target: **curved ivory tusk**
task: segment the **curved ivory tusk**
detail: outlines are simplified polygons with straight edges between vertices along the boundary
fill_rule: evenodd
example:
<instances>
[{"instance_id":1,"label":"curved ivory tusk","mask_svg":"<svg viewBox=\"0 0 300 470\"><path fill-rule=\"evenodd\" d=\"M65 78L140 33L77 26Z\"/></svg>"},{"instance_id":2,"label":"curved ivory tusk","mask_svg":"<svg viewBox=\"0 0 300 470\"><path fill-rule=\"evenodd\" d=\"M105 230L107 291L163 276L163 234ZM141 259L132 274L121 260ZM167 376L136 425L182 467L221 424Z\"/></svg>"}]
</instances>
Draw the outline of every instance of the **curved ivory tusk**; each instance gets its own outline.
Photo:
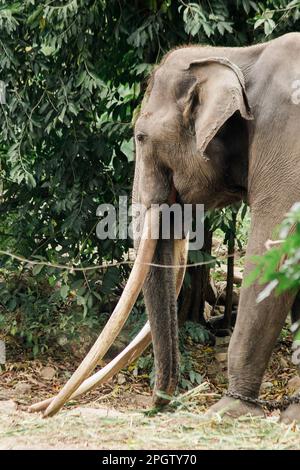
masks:
<instances>
[{"instance_id":1,"label":"curved ivory tusk","mask_svg":"<svg viewBox=\"0 0 300 470\"><path fill-rule=\"evenodd\" d=\"M103 368L82 383L80 387L72 394L71 399L76 398L85 393L91 390L95 387L104 383L115 375L120 370L135 361L151 343L152 340L149 322L147 322L139 333L121 353ZM184 278L188 249L188 240L175 240L174 245L174 264L176 265L181 264L182 266L176 270L176 294L178 298ZM50 398L32 405L29 409L30 412L38 412L47 408L54 399L53 397Z\"/></svg>"},{"instance_id":2,"label":"curved ivory tusk","mask_svg":"<svg viewBox=\"0 0 300 470\"><path fill-rule=\"evenodd\" d=\"M176 274L175 272L176 280L176 294L178 298L183 282L185 274L188 254L188 245L189 247L188 233L185 239L174 240L174 264L181 267L176 269Z\"/></svg>"},{"instance_id":3,"label":"curved ivory tusk","mask_svg":"<svg viewBox=\"0 0 300 470\"><path fill-rule=\"evenodd\" d=\"M147 322L142 329L126 348L117 356L103 368L84 381L78 389L72 394L71 399L76 398L92 389L96 386L100 385L108 380L116 374L119 370L135 361L150 344L151 344L152 340L149 322ZM52 402L54 398L53 397L32 405L29 409L30 412L36 412L44 410Z\"/></svg>"},{"instance_id":4,"label":"curved ivory tusk","mask_svg":"<svg viewBox=\"0 0 300 470\"><path fill-rule=\"evenodd\" d=\"M150 268L150 264L153 258L157 243L157 239L151 239L151 234L155 233L159 222L159 208L152 208L146 212L141 240L136 259L128 280L121 297L109 320L91 349L77 369L69 380L50 404L44 413L44 417L53 416L65 403L77 389L88 375L93 371L99 361L108 350L121 330L128 317L131 310L141 290Z\"/></svg>"}]
</instances>

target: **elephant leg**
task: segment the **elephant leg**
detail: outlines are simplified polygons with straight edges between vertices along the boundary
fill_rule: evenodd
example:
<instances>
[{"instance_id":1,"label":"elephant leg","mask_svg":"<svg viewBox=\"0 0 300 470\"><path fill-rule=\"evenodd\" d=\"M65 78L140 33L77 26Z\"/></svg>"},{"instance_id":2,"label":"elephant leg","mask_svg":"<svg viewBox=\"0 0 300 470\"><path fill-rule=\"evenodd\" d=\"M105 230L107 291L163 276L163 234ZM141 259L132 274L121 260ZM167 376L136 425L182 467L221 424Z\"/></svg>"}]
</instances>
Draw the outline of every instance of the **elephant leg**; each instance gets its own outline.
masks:
<instances>
[{"instance_id":1,"label":"elephant leg","mask_svg":"<svg viewBox=\"0 0 300 470\"><path fill-rule=\"evenodd\" d=\"M300 404L291 404L288 408L281 413L281 417L280 418L281 422L288 424L296 420L299 424L300 422ZM298 322L300 319L300 292L298 292L298 293L292 307L291 313L291 317L292 323ZM300 365L298 365L298 374L300 374ZM300 390L297 390L296 393L299 394Z\"/></svg>"},{"instance_id":2,"label":"elephant leg","mask_svg":"<svg viewBox=\"0 0 300 470\"><path fill-rule=\"evenodd\" d=\"M229 392L234 392L246 397L257 398L259 394L262 379L276 341L278 337L293 303L295 294L287 293L277 297L272 294L261 302L257 304L257 298L263 287L255 283L250 286L242 288L236 325L230 342L228 360ZM254 267L251 259L253 255L262 255L265 251L265 241L272 236L274 229L284 216L285 211L275 217L271 207L268 213L273 215L271 226L268 214L252 214L250 237L247 249L244 280ZM262 415L263 413L260 407L229 397L224 397L211 408L211 412L225 413L234 417L247 413L255 415Z\"/></svg>"},{"instance_id":3,"label":"elephant leg","mask_svg":"<svg viewBox=\"0 0 300 470\"><path fill-rule=\"evenodd\" d=\"M168 398L161 395L172 396L175 391L179 374L179 360L178 337L176 296L175 273L172 268L163 268L152 266L143 288L145 303L150 323L154 350L156 377L153 395L153 400L155 405L163 405L169 402ZM163 240L159 239L154 259L154 264L167 265L174 265L174 240Z\"/></svg>"}]
</instances>

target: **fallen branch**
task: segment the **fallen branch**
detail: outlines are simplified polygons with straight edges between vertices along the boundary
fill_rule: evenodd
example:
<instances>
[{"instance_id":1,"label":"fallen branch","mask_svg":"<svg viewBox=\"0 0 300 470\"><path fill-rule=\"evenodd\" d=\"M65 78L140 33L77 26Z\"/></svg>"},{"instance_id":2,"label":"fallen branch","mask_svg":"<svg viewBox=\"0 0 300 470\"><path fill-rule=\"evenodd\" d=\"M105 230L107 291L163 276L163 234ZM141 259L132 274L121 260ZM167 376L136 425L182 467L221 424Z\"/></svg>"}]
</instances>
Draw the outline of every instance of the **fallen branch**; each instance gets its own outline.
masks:
<instances>
[{"instance_id":1,"label":"fallen branch","mask_svg":"<svg viewBox=\"0 0 300 470\"><path fill-rule=\"evenodd\" d=\"M269 239L265 242L265 246L268 251L275 246L281 245L284 241L285 240L273 240Z\"/></svg>"}]
</instances>

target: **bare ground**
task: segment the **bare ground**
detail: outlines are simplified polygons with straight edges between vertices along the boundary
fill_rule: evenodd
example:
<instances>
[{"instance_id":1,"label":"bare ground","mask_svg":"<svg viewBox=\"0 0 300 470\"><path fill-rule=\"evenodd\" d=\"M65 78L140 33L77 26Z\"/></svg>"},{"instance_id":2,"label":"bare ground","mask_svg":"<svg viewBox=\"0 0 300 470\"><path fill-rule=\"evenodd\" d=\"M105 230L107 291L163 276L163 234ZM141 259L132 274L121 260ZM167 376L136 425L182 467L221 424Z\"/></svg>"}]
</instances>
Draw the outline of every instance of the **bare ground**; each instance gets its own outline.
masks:
<instances>
[{"instance_id":1,"label":"bare ground","mask_svg":"<svg viewBox=\"0 0 300 470\"><path fill-rule=\"evenodd\" d=\"M278 422L279 412L268 414L266 419L246 417L234 421L227 418L216 417L212 419L205 416L206 409L222 395L227 386L226 369L224 363L216 361L216 352L214 348L199 346L193 346L199 369L205 381L193 391L181 394L174 403L170 411L158 414L145 412L151 409L151 392L148 382L148 378L142 375L136 377L130 371L124 371L114 380L69 405L54 418L43 419L41 414L31 414L27 412L28 405L56 393L74 369L74 364L49 359L42 361L20 361L7 363L5 370L1 373L0 398L0 449L195 449L300 449L300 428L295 423L288 426ZM279 399L287 392L289 384L296 372L289 360L290 354L290 342L285 338L278 344L265 378L261 397Z\"/></svg>"},{"instance_id":2,"label":"bare ground","mask_svg":"<svg viewBox=\"0 0 300 470\"><path fill-rule=\"evenodd\" d=\"M265 419L254 419L247 417L235 421L227 419L207 419L204 415L186 411L179 411L172 413L158 414L151 418L133 411L119 412L111 408L86 407L80 407L69 410L65 410L53 418L45 420L38 416L20 410L16 410L6 402L2 404L0 418L0 449L103 449L107 450L118 449L186 449L299 449L300 437L300 430L295 425L287 426L278 424L276 416Z\"/></svg>"}]
</instances>

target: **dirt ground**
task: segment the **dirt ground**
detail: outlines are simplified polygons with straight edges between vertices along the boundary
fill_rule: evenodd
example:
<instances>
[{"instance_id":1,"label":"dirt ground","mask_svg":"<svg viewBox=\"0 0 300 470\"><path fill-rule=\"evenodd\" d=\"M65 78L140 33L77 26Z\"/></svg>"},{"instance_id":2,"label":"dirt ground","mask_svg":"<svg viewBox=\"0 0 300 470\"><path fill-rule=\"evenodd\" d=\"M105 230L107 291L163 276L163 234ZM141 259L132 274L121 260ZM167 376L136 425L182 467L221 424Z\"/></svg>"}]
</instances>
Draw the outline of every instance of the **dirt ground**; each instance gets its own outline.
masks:
<instances>
[{"instance_id":1,"label":"dirt ground","mask_svg":"<svg viewBox=\"0 0 300 470\"><path fill-rule=\"evenodd\" d=\"M14 408L13 402L2 402L0 410L0 449L103 449L107 450L118 449L173 449L193 449L299 449L300 444L300 430L294 425L288 426L278 424L276 416L265 419L252 419L248 417L234 421L226 419L206 419L204 415L187 411L159 414L151 418L146 416L142 413L131 410L121 412L111 408L98 407L93 403L89 406L65 410L53 418L45 420L40 417Z\"/></svg>"},{"instance_id":2,"label":"dirt ground","mask_svg":"<svg viewBox=\"0 0 300 470\"><path fill-rule=\"evenodd\" d=\"M0 449L197 449L300 449L300 427L294 423L288 426L279 423L279 412L268 413L265 419L246 417L236 420L218 417L209 418L204 415L207 408L223 394L227 385L226 370L224 353L218 356L218 349L205 346L194 346L193 350L199 365L199 370L205 382L191 391L181 393L169 410L163 413L151 413L151 392L146 376L135 376L132 372L124 371L113 380L75 402L70 403L55 418L43 419L41 414L28 414L28 405L56 393L74 369L74 365L66 361L60 362L48 358L44 361L26 361L8 362L1 374L0 397ZM262 398L280 399L288 391L295 380L296 372L290 361L290 338L282 338L274 353L262 387Z\"/></svg>"}]
</instances>

